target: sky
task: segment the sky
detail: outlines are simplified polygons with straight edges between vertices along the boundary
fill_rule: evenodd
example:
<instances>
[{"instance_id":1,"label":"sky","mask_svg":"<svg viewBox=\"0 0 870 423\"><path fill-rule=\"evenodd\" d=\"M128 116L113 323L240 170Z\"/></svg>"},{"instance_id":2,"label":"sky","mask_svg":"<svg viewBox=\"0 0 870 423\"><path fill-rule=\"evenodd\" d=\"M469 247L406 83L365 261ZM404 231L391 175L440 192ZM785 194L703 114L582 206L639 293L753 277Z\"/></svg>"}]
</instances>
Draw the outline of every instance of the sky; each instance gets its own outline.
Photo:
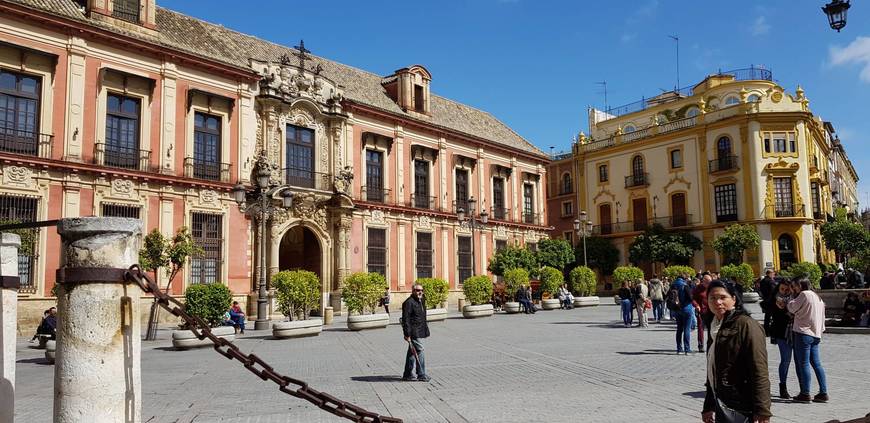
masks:
<instances>
[{"instance_id":1,"label":"sky","mask_svg":"<svg viewBox=\"0 0 870 423\"><path fill-rule=\"evenodd\" d=\"M604 87L598 83L606 81L608 103L611 107L636 101L676 87L678 66L680 87L690 85L715 72L761 65L772 70L774 79L789 93L801 84L810 102L810 109L823 119L832 122L859 176L859 195L862 209L870 205L870 155L867 150L870 131L870 1L853 0L846 27L839 33L831 29L821 8L825 0L792 0L708 2L702 1L644 0L571 1L525 0L307 1L259 0L254 7L239 7L239 2L228 0L158 0L158 5L280 44L295 46L301 38L315 55L382 75L413 64L422 64L432 73L431 92L488 111L545 152L569 150L572 136L581 131L588 133L587 106L604 107ZM669 35L679 37L679 62L676 56L677 44Z\"/></svg>"}]
</instances>

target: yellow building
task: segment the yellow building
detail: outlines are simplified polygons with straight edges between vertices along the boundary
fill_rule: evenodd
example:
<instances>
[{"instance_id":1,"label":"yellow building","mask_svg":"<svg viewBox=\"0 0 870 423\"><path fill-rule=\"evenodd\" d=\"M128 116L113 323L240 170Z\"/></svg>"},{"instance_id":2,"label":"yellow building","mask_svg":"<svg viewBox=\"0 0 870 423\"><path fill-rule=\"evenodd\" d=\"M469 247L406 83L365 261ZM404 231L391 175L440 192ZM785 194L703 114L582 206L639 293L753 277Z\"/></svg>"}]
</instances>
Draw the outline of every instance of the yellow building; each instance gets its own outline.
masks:
<instances>
[{"instance_id":1,"label":"yellow building","mask_svg":"<svg viewBox=\"0 0 870 423\"><path fill-rule=\"evenodd\" d=\"M589 109L590 138L582 133L572 149L578 166L577 185L578 210L586 210L594 223L596 234L610 238L621 252L621 263L627 263L629 248L635 236L655 222L667 228L688 231L704 241L703 250L697 252L692 263L696 269L719 269L723 260L710 245L726 226L735 223L749 224L756 228L762 240L759 249L745 252L744 261L751 264L757 273L767 268L779 269L800 261L832 262L834 255L825 250L819 235L819 227L832 209L827 158L832 150L832 140L821 120L810 111L808 100L800 86L791 94L773 81L769 70L750 68L709 76L696 85L605 111Z\"/></svg>"}]
</instances>

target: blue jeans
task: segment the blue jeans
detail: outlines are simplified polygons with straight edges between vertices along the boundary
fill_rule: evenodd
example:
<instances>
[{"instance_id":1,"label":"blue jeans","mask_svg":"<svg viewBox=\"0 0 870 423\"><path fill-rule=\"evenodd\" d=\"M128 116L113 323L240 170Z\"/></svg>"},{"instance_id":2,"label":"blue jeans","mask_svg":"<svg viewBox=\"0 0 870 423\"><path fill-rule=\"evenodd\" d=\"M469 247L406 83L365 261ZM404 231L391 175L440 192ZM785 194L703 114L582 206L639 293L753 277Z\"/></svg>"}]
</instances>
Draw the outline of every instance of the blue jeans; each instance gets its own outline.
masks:
<instances>
[{"instance_id":1,"label":"blue jeans","mask_svg":"<svg viewBox=\"0 0 870 423\"><path fill-rule=\"evenodd\" d=\"M654 320L659 321L663 319L664 315L663 313L664 309L664 300L652 300L652 312Z\"/></svg>"},{"instance_id":2,"label":"blue jeans","mask_svg":"<svg viewBox=\"0 0 870 423\"><path fill-rule=\"evenodd\" d=\"M631 325L633 320L631 301L628 299L621 299L621 306L622 318L625 325Z\"/></svg>"},{"instance_id":3,"label":"blue jeans","mask_svg":"<svg viewBox=\"0 0 870 423\"><path fill-rule=\"evenodd\" d=\"M785 384L787 380L787 376L792 357L792 348L785 339L775 338L775 341L779 349L780 357L780 362L778 367L779 381L780 384Z\"/></svg>"},{"instance_id":4,"label":"blue jeans","mask_svg":"<svg viewBox=\"0 0 870 423\"><path fill-rule=\"evenodd\" d=\"M426 376L425 367L424 350L422 340L417 338L411 338L411 343L416 351L416 358L413 352L410 345L409 346L406 353L406 359L404 369L403 378L408 379L412 377L412 372L416 366L416 374L418 378Z\"/></svg>"},{"instance_id":5,"label":"blue jeans","mask_svg":"<svg viewBox=\"0 0 870 423\"><path fill-rule=\"evenodd\" d=\"M677 323L677 329L675 338L678 352L691 352L691 328L694 321L694 309L689 309L687 310L682 310L674 312Z\"/></svg>"},{"instance_id":6,"label":"blue jeans","mask_svg":"<svg viewBox=\"0 0 870 423\"><path fill-rule=\"evenodd\" d=\"M794 334L794 356L800 387L800 393L809 395L811 382L810 367L812 367L819 385L819 393L827 393L826 375L821 363L820 358L819 346L821 339L796 332Z\"/></svg>"}]
</instances>

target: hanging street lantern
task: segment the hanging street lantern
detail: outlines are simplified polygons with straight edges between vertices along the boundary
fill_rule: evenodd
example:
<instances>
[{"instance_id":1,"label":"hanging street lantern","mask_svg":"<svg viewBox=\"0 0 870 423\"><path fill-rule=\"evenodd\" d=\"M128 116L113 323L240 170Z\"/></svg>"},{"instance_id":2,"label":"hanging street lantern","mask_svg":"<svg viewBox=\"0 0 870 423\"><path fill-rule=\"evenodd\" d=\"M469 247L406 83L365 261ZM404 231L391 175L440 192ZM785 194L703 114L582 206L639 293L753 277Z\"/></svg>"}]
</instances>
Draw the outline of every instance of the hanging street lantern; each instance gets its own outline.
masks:
<instances>
[{"instance_id":1,"label":"hanging street lantern","mask_svg":"<svg viewBox=\"0 0 870 423\"><path fill-rule=\"evenodd\" d=\"M832 0L831 3L826 4L822 9L828 17L830 27L838 32L846 26L847 15L847 11L850 7L850 0Z\"/></svg>"}]
</instances>

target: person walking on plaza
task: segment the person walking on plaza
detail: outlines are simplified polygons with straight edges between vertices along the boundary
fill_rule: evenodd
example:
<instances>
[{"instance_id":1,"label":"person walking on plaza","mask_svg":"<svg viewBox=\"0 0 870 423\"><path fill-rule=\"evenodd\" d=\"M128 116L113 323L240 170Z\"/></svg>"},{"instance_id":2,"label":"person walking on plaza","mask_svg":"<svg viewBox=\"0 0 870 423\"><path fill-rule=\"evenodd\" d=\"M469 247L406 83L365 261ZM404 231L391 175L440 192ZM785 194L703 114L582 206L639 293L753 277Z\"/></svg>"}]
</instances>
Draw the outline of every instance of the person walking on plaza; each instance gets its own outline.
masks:
<instances>
[{"instance_id":1,"label":"person walking on plaza","mask_svg":"<svg viewBox=\"0 0 870 423\"><path fill-rule=\"evenodd\" d=\"M408 344L403 376L403 380L408 381L413 380L412 375L416 367L416 380L427 382L431 379L426 373L423 343L421 339L428 338L430 334L426 318L426 308L422 284L413 284L412 293L402 304L402 318L401 323L405 340Z\"/></svg>"},{"instance_id":2,"label":"person walking on plaza","mask_svg":"<svg viewBox=\"0 0 870 423\"><path fill-rule=\"evenodd\" d=\"M663 317L664 292L666 292L663 288L663 282L654 274L649 283L649 294L652 304L652 311L653 321L656 323L660 323Z\"/></svg>"},{"instance_id":3,"label":"person walking on plaza","mask_svg":"<svg viewBox=\"0 0 870 423\"><path fill-rule=\"evenodd\" d=\"M687 355L691 352L691 329L694 322L695 309L692 302L691 291L686 281L688 274L683 274L677 278L671 286L668 292L668 308L673 311L677 324L676 338L677 349L677 353L683 353Z\"/></svg>"},{"instance_id":4,"label":"person walking on plaza","mask_svg":"<svg viewBox=\"0 0 870 423\"><path fill-rule=\"evenodd\" d=\"M695 287L692 292L692 296L695 309L695 315L697 326L697 343L699 352L704 352L704 336L705 326L700 318L708 311L707 300L707 290L709 285L713 280L711 275L705 275L700 282Z\"/></svg>"},{"instance_id":5,"label":"person walking on plaza","mask_svg":"<svg viewBox=\"0 0 870 423\"><path fill-rule=\"evenodd\" d=\"M827 402L829 398L827 391L826 376L825 371L821 363L819 346L821 341L821 336L825 329L825 304L811 288L810 281L804 278L798 281L800 292L796 297L787 303L787 310L794 315L792 330L794 338L794 356L800 387L800 394L792 399L796 402L809 403L810 401L819 402ZM812 367L819 385L819 393L813 397L810 396L811 379L810 372L810 367Z\"/></svg>"},{"instance_id":6,"label":"person walking on plaza","mask_svg":"<svg viewBox=\"0 0 870 423\"><path fill-rule=\"evenodd\" d=\"M780 353L780 362L778 367L779 385L779 397L785 399L790 399L786 383L792 357L792 318L786 308L787 304L794 298L790 283L786 281L781 281L775 289L774 300L773 304L768 308L771 314L770 325L768 331L768 335L773 343L777 345Z\"/></svg>"},{"instance_id":7,"label":"person walking on plaza","mask_svg":"<svg viewBox=\"0 0 870 423\"><path fill-rule=\"evenodd\" d=\"M620 303L622 319L625 327L630 327L632 323L632 300L631 302L632 294L631 290L629 287L629 282L625 281L619 290L618 295L620 299Z\"/></svg>"},{"instance_id":8,"label":"person walking on plaza","mask_svg":"<svg viewBox=\"0 0 870 423\"><path fill-rule=\"evenodd\" d=\"M648 299L648 288L645 281L641 279L636 282L635 291L634 293L635 307L637 311L638 323L638 327L648 327L648 321L646 313L646 303Z\"/></svg>"},{"instance_id":9,"label":"person walking on plaza","mask_svg":"<svg viewBox=\"0 0 870 423\"><path fill-rule=\"evenodd\" d=\"M759 282L758 290L760 295L760 305L764 314L764 322L763 326L766 333L769 329L770 321L770 316L768 310L768 306L776 288L776 273L771 269L766 269L766 275Z\"/></svg>"},{"instance_id":10,"label":"person walking on plaza","mask_svg":"<svg viewBox=\"0 0 870 423\"><path fill-rule=\"evenodd\" d=\"M771 403L767 355L763 328L744 310L735 284L721 281L710 282L707 290L708 310L704 317L711 327L708 341L706 393L702 413L702 421L706 423L720 422L765 423L770 422L771 412Z\"/></svg>"}]
</instances>

